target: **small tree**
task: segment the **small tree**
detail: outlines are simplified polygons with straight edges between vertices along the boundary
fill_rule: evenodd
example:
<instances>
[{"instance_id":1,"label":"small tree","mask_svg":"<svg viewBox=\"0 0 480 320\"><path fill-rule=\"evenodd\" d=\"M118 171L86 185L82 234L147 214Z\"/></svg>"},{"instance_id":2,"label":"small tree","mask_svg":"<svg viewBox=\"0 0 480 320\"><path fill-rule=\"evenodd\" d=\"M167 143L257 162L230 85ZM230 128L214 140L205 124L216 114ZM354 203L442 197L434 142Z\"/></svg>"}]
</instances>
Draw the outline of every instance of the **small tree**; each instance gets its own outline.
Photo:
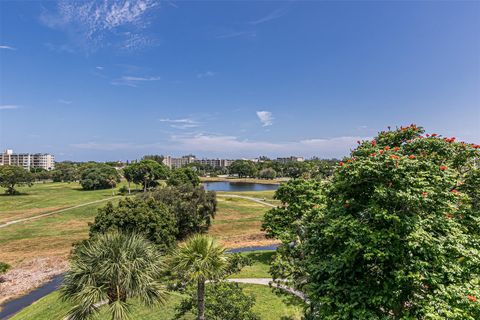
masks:
<instances>
[{"instance_id":1,"label":"small tree","mask_svg":"<svg viewBox=\"0 0 480 320\"><path fill-rule=\"evenodd\" d=\"M174 270L178 270L184 278L188 281L196 284L197 290L197 320L205 320L205 285L206 281L216 280L224 276L226 268L228 267L228 257L224 254L225 249L216 242L212 237L205 235L194 235L178 248L174 252L171 259L171 266Z\"/></svg>"},{"instance_id":2,"label":"small tree","mask_svg":"<svg viewBox=\"0 0 480 320\"><path fill-rule=\"evenodd\" d=\"M173 170L169 177L167 181L167 184L173 186L177 186L185 184L188 184L194 187L198 186L200 184L200 180L196 170L190 167L182 167L184 168L180 168Z\"/></svg>"},{"instance_id":3,"label":"small tree","mask_svg":"<svg viewBox=\"0 0 480 320\"><path fill-rule=\"evenodd\" d=\"M275 179L276 177L276 172L274 169L270 168L267 168L260 170L259 174L259 178L266 179Z\"/></svg>"},{"instance_id":4,"label":"small tree","mask_svg":"<svg viewBox=\"0 0 480 320\"><path fill-rule=\"evenodd\" d=\"M56 182L71 182L79 180L79 168L77 164L70 162L65 161L67 162L63 162L55 163L55 169L51 172L53 181Z\"/></svg>"},{"instance_id":5,"label":"small tree","mask_svg":"<svg viewBox=\"0 0 480 320\"><path fill-rule=\"evenodd\" d=\"M4 280L3 275L4 274L12 267L8 264L3 262L0 262L0 282L1 284Z\"/></svg>"},{"instance_id":6,"label":"small tree","mask_svg":"<svg viewBox=\"0 0 480 320\"><path fill-rule=\"evenodd\" d=\"M252 309L255 304L255 296L245 294L242 289L237 283L221 282L209 283L206 287L205 304L205 318L211 320L257 320L260 318L253 311ZM198 316L197 303L198 298L196 293L192 292L189 297L183 300L180 305L176 308L177 312L175 318L179 319L186 314L190 312Z\"/></svg>"},{"instance_id":7,"label":"small tree","mask_svg":"<svg viewBox=\"0 0 480 320\"><path fill-rule=\"evenodd\" d=\"M150 307L165 302L166 291L159 280L163 270L162 258L156 247L140 235L112 232L113 233L102 234L80 243L74 248L70 261L71 268L66 274L60 290L62 298L71 302L75 305L68 313L69 319L89 319L99 311L98 305L107 300L109 311L112 315L112 319L117 320L127 319L130 312L128 300L135 297L146 306Z\"/></svg>"},{"instance_id":8,"label":"small tree","mask_svg":"<svg viewBox=\"0 0 480 320\"><path fill-rule=\"evenodd\" d=\"M81 169L80 179L80 183L83 189L88 190L92 190L112 188L113 189L120 180L120 177L116 169L108 165L101 163L89 163Z\"/></svg>"},{"instance_id":9,"label":"small tree","mask_svg":"<svg viewBox=\"0 0 480 320\"><path fill-rule=\"evenodd\" d=\"M11 195L18 193L15 187L18 186L32 186L33 180L33 176L30 172L19 166L3 165L5 166L0 166L0 186L6 189L4 193Z\"/></svg>"},{"instance_id":10,"label":"small tree","mask_svg":"<svg viewBox=\"0 0 480 320\"><path fill-rule=\"evenodd\" d=\"M228 168L230 174L237 174L239 178L246 177L251 177L255 176L256 172L256 168L254 163L252 161L244 160L235 160Z\"/></svg>"},{"instance_id":11,"label":"small tree","mask_svg":"<svg viewBox=\"0 0 480 320\"><path fill-rule=\"evenodd\" d=\"M148 188L154 187L158 184L157 180L164 179L168 179L169 171L168 167L153 160L147 160L142 160L139 162L131 164L129 170L133 182L143 185L144 192L146 192Z\"/></svg>"}]
</instances>

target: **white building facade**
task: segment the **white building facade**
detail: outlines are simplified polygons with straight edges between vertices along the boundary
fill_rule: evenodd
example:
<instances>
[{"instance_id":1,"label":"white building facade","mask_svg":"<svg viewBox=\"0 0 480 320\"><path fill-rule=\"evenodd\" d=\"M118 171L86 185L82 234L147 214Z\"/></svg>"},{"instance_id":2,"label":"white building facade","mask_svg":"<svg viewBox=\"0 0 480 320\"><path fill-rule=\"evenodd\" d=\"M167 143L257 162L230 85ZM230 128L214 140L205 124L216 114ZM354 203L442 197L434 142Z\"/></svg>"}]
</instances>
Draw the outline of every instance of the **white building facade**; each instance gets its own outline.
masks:
<instances>
[{"instance_id":1,"label":"white building facade","mask_svg":"<svg viewBox=\"0 0 480 320\"><path fill-rule=\"evenodd\" d=\"M13 153L13 150L9 149L0 154L0 165L10 165L21 166L27 170L34 168L41 168L47 170L53 170L55 166L55 160L54 155L49 154L45 153L37 153L33 154L27 153Z\"/></svg>"}]
</instances>

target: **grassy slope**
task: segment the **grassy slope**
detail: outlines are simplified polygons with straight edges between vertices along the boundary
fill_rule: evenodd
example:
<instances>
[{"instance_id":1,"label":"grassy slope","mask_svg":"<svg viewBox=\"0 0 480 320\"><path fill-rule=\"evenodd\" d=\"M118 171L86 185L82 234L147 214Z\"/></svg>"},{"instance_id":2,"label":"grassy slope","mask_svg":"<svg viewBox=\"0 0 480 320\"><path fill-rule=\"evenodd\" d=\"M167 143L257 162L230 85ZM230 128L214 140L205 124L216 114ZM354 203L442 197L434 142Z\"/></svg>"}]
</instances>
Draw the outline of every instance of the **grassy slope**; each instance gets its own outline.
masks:
<instances>
[{"instance_id":1,"label":"grassy slope","mask_svg":"<svg viewBox=\"0 0 480 320\"><path fill-rule=\"evenodd\" d=\"M13 264L35 257L66 256L71 248L71 243L88 237L88 223L93 221L99 207L104 206L106 202L102 202L70 210L35 220L16 224L0 229L0 260ZM211 228L210 233L221 241L228 247L235 247L268 244L273 242L264 238L264 233L260 231L262 216L269 208L263 205L244 199L223 197L218 197L218 211ZM0 196L0 219L7 216L8 212L16 212L15 215L20 215L25 211L34 209L48 212L53 207L69 206L111 197L111 190L82 191L77 183L48 183L46 184L38 184L31 188L21 189L22 192L28 191L28 195L12 196ZM269 191L265 192L249 192L241 193L249 196L271 198L274 192Z\"/></svg>"},{"instance_id":2,"label":"grassy slope","mask_svg":"<svg viewBox=\"0 0 480 320\"><path fill-rule=\"evenodd\" d=\"M242 285L245 293L254 295L256 299L254 310L260 317L260 319L271 320L277 320L283 317L290 317L287 319L301 319L303 305L301 301L294 297L288 294L275 294L268 286L254 285ZM59 299L58 292L54 292L31 305L12 317L11 320L61 320L71 306L68 302L64 302ZM134 303L133 306L133 315L130 319L141 320L169 320L174 319L175 307L181 301L181 296L177 294L171 294L165 305L150 309ZM98 319L105 320L110 319L104 307ZM193 319L193 317L188 317L185 319Z\"/></svg>"},{"instance_id":3,"label":"grassy slope","mask_svg":"<svg viewBox=\"0 0 480 320\"><path fill-rule=\"evenodd\" d=\"M231 276L231 278L271 278L269 271L269 265L274 255L274 251L257 251L253 252L247 252L242 254L247 256L253 260L253 265L245 267L238 273Z\"/></svg>"}]
</instances>

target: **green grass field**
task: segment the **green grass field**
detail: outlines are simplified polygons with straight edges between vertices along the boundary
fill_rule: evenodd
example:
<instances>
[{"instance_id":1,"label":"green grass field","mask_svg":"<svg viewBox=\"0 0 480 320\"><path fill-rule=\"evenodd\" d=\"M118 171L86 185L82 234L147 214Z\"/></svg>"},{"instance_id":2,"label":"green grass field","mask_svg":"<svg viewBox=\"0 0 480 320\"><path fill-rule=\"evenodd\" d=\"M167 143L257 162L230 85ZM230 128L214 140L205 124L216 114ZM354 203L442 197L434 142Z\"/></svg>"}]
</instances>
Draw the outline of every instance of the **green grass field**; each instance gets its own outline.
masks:
<instances>
[{"instance_id":1,"label":"green grass field","mask_svg":"<svg viewBox=\"0 0 480 320\"><path fill-rule=\"evenodd\" d=\"M256 299L256 303L253 309L259 316L263 320L269 320L288 319L297 320L301 319L303 308L303 303L297 298L286 293L276 294L268 286L256 285L242 285L245 293L253 295ZM62 320L71 306L68 302L65 302L60 299L57 291L46 296L20 312L10 319L13 320ZM180 303L182 296L173 292L169 297L165 305L150 309L138 304L133 301L132 306L133 315L130 319L141 320L175 320L175 307ZM98 320L106 320L110 319L109 315L103 307ZM195 319L191 314L184 319Z\"/></svg>"}]
</instances>

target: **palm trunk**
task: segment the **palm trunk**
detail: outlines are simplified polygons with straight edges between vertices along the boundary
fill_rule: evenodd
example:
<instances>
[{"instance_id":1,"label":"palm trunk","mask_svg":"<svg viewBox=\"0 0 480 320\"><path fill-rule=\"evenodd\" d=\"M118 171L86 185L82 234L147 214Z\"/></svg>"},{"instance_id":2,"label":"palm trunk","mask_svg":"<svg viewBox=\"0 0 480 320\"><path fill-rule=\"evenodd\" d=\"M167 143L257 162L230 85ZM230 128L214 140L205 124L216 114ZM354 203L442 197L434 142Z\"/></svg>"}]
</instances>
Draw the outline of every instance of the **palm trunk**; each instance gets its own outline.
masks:
<instances>
[{"instance_id":1,"label":"palm trunk","mask_svg":"<svg viewBox=\"0 0 480 320\"><path fill-rule=\"evenodd\" d=\"M147 190L147 182L148 181L144 180L144 192L148 191Z\"/></svg>"},{"instance_id":2,"label":"palm trunk","mask_svg":"<svg viewBox=\"0 0 480 320\"><path fill-rule=\"evenodd\" d=\"M128 193L131 194L130 181L128 181Z\"/></svg>"},{"instance_id":3,"label":"palm trunk","mask_svg":"<svg viewBox=\"0 0 480 320\"><path fill-rule=\"evenodd\" d=\"M197 319L200 320L205 320L205 281L202 277L198 279L197 294L197 299L198 299L197 303L198 315Z\"/></svg>"}]
</instances>

